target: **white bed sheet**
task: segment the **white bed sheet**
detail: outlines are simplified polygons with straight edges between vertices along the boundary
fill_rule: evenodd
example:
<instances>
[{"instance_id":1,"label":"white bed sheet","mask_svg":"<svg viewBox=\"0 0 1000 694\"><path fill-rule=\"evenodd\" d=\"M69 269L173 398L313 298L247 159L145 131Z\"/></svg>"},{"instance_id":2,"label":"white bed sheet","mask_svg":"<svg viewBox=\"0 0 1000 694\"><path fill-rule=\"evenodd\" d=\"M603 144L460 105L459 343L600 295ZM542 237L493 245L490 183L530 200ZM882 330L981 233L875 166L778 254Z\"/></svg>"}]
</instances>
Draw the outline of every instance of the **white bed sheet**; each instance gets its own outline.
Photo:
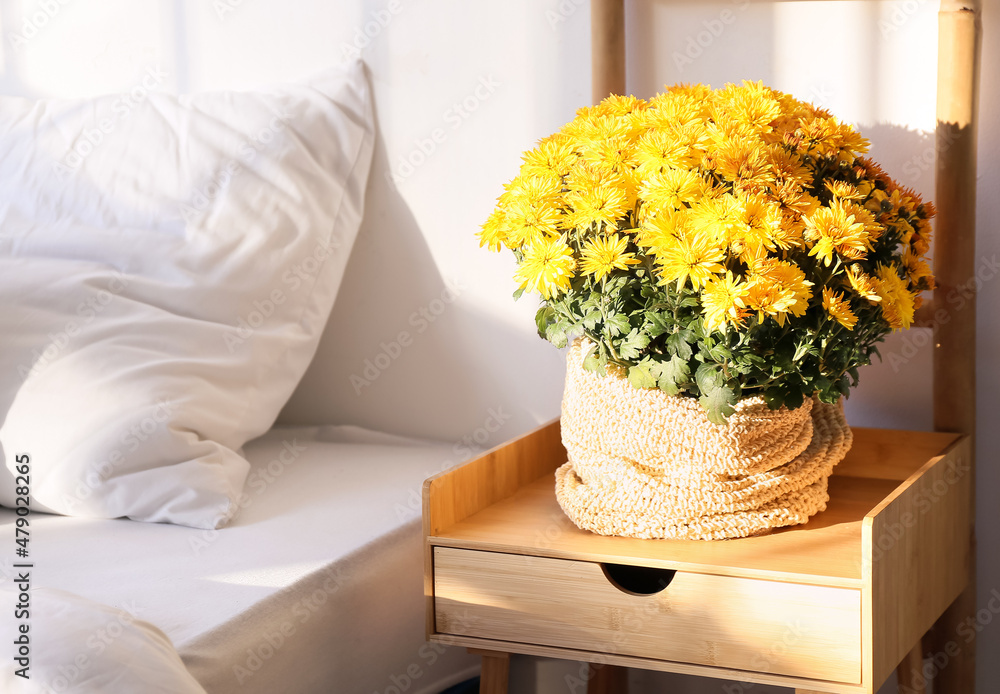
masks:
<instances>
[{"instance_id":1,"label":"white bed sheet","mask_svg":"<svg viewBox=\"0 0 1000 694\"><path fill-rule=\"evenodd\" d=\"M430 693L475 674L476 660L455 648L425 644L419 497L423 479L455 462L450 447L346 427L278 428L247 445L245 452L252 465L240 514L230 527L213 531L121 520L80 519L38 514L32 516L31 558L34 563L34 585L62 589L102 603L127 609L168 634L188 668L210 694L237 692L269 694L356 694ZM0 522L8 527L13 514L3 509Z\"/></svg>"}]
</instances>

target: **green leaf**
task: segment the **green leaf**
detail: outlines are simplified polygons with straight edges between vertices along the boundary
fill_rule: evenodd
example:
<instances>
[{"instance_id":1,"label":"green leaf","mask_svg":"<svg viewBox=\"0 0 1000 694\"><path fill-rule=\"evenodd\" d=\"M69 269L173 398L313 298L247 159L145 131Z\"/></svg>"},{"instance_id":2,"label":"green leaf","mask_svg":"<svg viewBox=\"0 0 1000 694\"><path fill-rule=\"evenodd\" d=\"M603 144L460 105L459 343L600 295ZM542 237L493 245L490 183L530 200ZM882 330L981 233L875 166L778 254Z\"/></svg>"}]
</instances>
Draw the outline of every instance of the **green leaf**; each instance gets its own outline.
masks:
<instances>
[{"instance_id":1,"label":"green leaf","mask_svg":"<svg viewBox=\"0 0 1000 694\"><path fill-rule=\"evenodd\" d=\"M825 393L831 389L833 385L833 382L825 376L821 375L812 380L812 387L821 393Z\"/></svg>"},{"instance_id":2,"label":"green leaf","mask_svg":"<svg viewBox=\"0 0 1000 694\"><path fill-rule=\"evenodd\" d=\"M590 372L602 374L603 370L597 355L591 352L583 361L583 368Z\"/></svg>"},{"instance_id":3,"label":"green leaf","mask_svg":"<svg viewBox=\"0 0 1000 694\"><path fill-rule=\"evenodd\" d=\"M647 362L643 362L629 368L628 379L632 386L637 389L652 388L657 387L657 381L650 372L649 366Z\"/></svg>"},{"instance_id":4,"label":"green leaf","mask_svg":"<svg viewBox=\"0 0 1000 694\"><path fill-rule=\"evenodd\" d=\"M535 319L538 335L543 338L547 339L546 335L548 326L555 316L555 310L547 305L543 305L536 313Z\"/></svg>"},{"instance_id":5,"label":"green leaf","mask_svg":"<svg viewBox=\"0 0 1000 694\"><path fill-rule=\"evenodd\" d=\"M632 329L628 318L624 315L619 313L612 316L607 319L606 324L610 330L612 336L616 337L619 335L626 334Z\"/></svg>"},{"instance_id":6,"label":"green leaf","mask_svg":"<svg viewBox=\"0 0 1000 694\"><path fill-rule=\"evenodd\" d=\"M700 392L704 394L718 387L722 386L723 380L721 371L716 364L707 362L700 365L695 374L695 381Z\"/></svg>"},{"instance_id":7,"label":"green leaf","mask_svg":"<svg viewBox=\"0 0 1000 694\"><path fill-rule=\"evenodd\" d=\"M774 358L772 364L773 368L776 373L787 373L795 370L794 364L792 358L795 352L793 341L787 338L780 341L774 350Z\"/></svg>"},{"instance_id":8,"label":"green leaf","mask_svg":"<svg viewBox=\"0 0 1000 694\"><path fill-rule=\"evenodd\" d=\"M709 358L717 362L727 362L731 359L732 355L731 351L725 343L721 342L710 346L705 349L704 350Z\"/></svg>"},{"instance_id":9,"label":"green leaf","mask_svg":"<svg viewBox=\"0 0 1000 694\"><path fill-rule=\"evenodd\" d=\"M779 409L784 402L784 394L779 387L770 387L765 390L763 394L763 398L770 409L775 410Z\"/></svg>"},{"instance_id":10,"label":"green leaf","mask_svg":"<svg viewBox=\"0 0 1000 694\"><path fill-rule=\"evenodd\" d=\"M715 387L708 391L699 398L699 401L708 413L708 418L712 423L723 425L727 423L727 419L735 410L734 406L737 401L737 397L733 389L723 385Z\"/></svg>"},{"instance_id":11,"label":"green leaf","mask_svg":"<svg viewBox=\"0 0 1000 694\"><path fill-rule=\"evenodd\" d=\"M603 315L600 310L593 310L586 314L583 321L584 327L590 330L594 330L597 324L602 321Z\"/></svg>"},{"instance_id":12,"label":"green leaf","mask_svg":"<svg viewBox=\"0 0 1000 694\"><path fill-rule=\"evenodd\" d=\"M675 395L681 390L681 386L687 382L690 376L690 369L686 361L675 356L668 361L664 362L659 365L658 384L659 388L669 395Z\"/></svg>"},{"instance_id":13,"label":"green leaf","mask_svg":"<svg viewBox=\"0 0 1000 694\"><path fill-rule=\"evenodd\" d=\"M695 337L693 332L689 330L681 330L668 336L666 341L667 347L671 353L676 355L685 361L690 358L692 354L692 349L690 343L694 341Z\"/></svg>"},{"instance_id":14,"label":"green leaf","mask_svg":"<svg viewBox=\"0 0 1000 694\"><path fill-rule=\"evenodd\" d=\"M517 289L516 289L513 294L513 299L516 301L522 296L525 290L525 287L521 287Z\"/></svg>"},{"instance_id":15,"label":"green leaf","mask_svg":"<svg viewBox=\"0 0 1000 694\"><path fill-rule=\"evenodd\" d=\"M584 369L602 376L606 374L606 367L607 359L599 344L592 344L585 357L583 364Z\"/></svg>"},{"instance_id":16,"label":"green leaf","mask_svg":"<svg viewBox=\"0 0 1000 694\"><path fill-rule=\"evenodd\" d=\"M545 338L553 344L556 348L561 349L567 346L568 342L566 331L566 323L561 321L561 322L549 325L546 332Z\"/></svg>"},{"instance_id":17,"label":"green leaf","mask_svg":"<svg viewBox=\"0 0 1000 694\"><path fill-rule=\"evenodd\" d=\"M593 311L595 310L600 311L600 294L596 292L590 294L588 298L580 304L581 311Z\"/></svg>"},{"instance_id":18,"label":"green leaf","mask_svg":"<svg viewBox=\"0 0 1000 694\"><path fill-rule=\"evenodd\" d=\"M796 409L802 405L804 401L804 395L801 388L788 387L785 391L784 405L790 410Z\"/></svg>"},{"instance_id":19,"label":"green leaf","mask_svg":"<svg viewBox=\"0 0 1000 694\"><path fill-rule=\"evenodd\" d=\"M646 325L645 330L649 335L653 339L669 331L669 326L667 321L663 315L657 311L649 310L645 312Z\"/></svg>"},{"instance_id":20,"label":"green leaf","mask_svg":"<svg viewBox=\"0 0 1000 694\"><path fill-rule=\"evenodd\" d=\"M648 346L650 339L647 335L641 332L636 327L619 343L618 350L619 355L624 359L629 360L636 360L640 358L642 350Z\"/></svg>"}]
</instances>

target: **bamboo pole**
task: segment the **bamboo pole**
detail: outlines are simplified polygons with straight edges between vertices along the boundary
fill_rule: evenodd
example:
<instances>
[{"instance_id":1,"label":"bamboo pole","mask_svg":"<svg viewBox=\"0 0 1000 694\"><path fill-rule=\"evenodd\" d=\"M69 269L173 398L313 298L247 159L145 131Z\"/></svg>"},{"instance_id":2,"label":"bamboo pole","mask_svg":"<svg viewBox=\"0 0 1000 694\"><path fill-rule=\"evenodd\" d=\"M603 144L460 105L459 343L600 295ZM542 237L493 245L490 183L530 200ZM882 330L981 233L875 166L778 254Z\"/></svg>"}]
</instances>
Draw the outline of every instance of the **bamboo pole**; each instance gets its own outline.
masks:
<instances>
[{"instance_id":1,"label":"bamboo pole","mask_svg":"<svg viewBox=\"0 0 1000 694\"><path fill-rule=\"evenodd\" d=\"M975 438L976 388L975 378L976 346L975 266L976 156L980 41L981 27L979 1L943 0L940 7L938 48L936 202L938 210L935 234L934 269L938 284L934 305L948 307L949 321L936 329L934 360L934 425L937 430L963 432ZM932 651L950 656L950 660L935 679L934 690L937 694L972 694L975 690L975 643L958 637L960 624L976 613L975 505L970 513L969 585L938 621L926 642ZM975 490L975 464L965 481Z\"/></svg>"},{"instance_id":2,"label":"bamboo pole","mask_svg":"<svg viewBox=\"0 0 1000 694\"><path fill-rule=\"evenodd\" d=\"M592 89L592 96L595 103L600 101L610 94L624 94L626 89L624 0L591 0Z\"/></svg>"},{"instance_id":3,"label":"bamboo pole","mask_svg":"<svg viewBox=\"0 0 1000 694\"><path fill-rule=\"evenodd\" d=\"M595 104L610 94L626 94L626 68L624 0L591 0L592 97ZM627 690L627 668L606 664L590 671L593 676L588 685L588 694L625 694Z\"/></svg>"}]
</instances>

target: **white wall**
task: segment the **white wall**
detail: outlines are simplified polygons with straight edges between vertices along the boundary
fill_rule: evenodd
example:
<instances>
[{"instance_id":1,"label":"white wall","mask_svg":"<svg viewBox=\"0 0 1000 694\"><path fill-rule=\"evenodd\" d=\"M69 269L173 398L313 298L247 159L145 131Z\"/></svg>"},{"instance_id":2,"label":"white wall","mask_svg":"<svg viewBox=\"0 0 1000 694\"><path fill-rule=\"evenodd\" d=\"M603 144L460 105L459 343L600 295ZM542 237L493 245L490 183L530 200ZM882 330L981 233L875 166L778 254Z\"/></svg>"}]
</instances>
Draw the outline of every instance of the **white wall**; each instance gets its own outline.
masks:
<instances>
[{"instance_id":1,"label":"white wall","mask_svg":"<svg viewBox=\"0 0 1000 694\"><path fill-rule=\"evenodd\" d=\"M510 301L512 259L479 250L473 234L518 166L520 153L570 118L576 108L589 102L589 9L583 0L0 0L0 91L31 96L76 96L130 89L150 65L167 70L167 89L179 91L247 87L302 77L341 60L356 42L373 75L380 130L365 222L319 355L282 417L285 422L350 422L454 442L455 461L557 415L563 371L561 354L534 335L532 300ZM861 127L873 142L873 153L900 181L932 196L936 3L925 0L882 2L684 2L680 0L628 0L629 90L646 97L665 83L705 81L713 85L754 78L824 106ZM979 299L979 593L982 608L1000 584L1000 529L992 503L1000 487L994 452L1000 444L1000 369L997 364L999 282L985 281ZM888 362L867 369L847 408L852 425L930 428L930 341L925 331L890 337L883 350ZM999 248L994 223L1000 216L1000 126L1000 13L993 4L985 10L980 144L979 255L987 272ZM980 692L993 691L999 682L1000 617L979 634ZM557 668L524 665L519 677L548 679L550 691L565 691ZM722 691L722 683L669 677L672 692ZM412 342L382 369L365 371L367 360L382 365L404 331ZM662 682L660 675L636 675L636 681ZM352 375L372 381L360 387Z\"/></svg>"}]
</instances>

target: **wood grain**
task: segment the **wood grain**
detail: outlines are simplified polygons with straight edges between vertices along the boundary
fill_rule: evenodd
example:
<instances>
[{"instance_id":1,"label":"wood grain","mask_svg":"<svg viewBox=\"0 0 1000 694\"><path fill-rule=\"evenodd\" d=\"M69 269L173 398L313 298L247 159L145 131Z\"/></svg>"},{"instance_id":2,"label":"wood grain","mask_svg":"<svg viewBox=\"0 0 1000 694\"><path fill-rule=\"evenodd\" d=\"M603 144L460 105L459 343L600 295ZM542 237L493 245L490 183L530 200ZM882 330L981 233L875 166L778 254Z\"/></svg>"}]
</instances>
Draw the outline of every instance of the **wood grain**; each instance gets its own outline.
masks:
<instances>
[{"instance_id":1,"label":"wood grain","mask_svg":"<svg viewBox=\"0 0 1000 694\"><path fill-rule=\"evenodd\" d=\"M866 557L863 620L866 648L865 658L866 680L877 689L961 591L969 579L970 553L968 534L971 492L971 447L969 438L964 437L951 446L945 454L934 459L891 494L866 517L862 539Z\"/></svg>"},{"instance_id":2,"label":"wood grain","mask_svg":"<svg viewBox=\"0 0 1000 694\"><path fill-rule=\"evenodd\" d=\"M596 104L610 94L626 94L626 65L624 0L591 0L592 97Z\"/></svg>"},{"instance_id":3,"label":"wood grain","mask_svg":"<svg viewBox=\"0 0 1000 694\"><path fill-rule=\"evenodd\" d=\"M922 673L923 667L923 652L919 640L917 646L909 651L897 668L897 674L898 690L907 694L926 694L926 682Z\"/></svg>"},{"instance_id":4,"label":"wood grain","mask_svg":"<svg viewBox=\"0 0 1000 694\"><path fill-rule=\"evenodd\" d=\"M935 203L938 211L935 227L934 270L937 279L936 302L948 302L948 322L937 329L934 357L934 423L936 429L962 432L974 437L976 420L976 313L974 275L976 271L976 220L977 148L981 39L981 12L978 0L942 0L939 13L937 97L937 147ZM934 689L937 694L964 694L975 690L975 641L958 643L954 637L963 622L973 616L977 609L974 513L975 495L970 500L970 523L964 543L970 545L969 580L964 590L939 620L929 641L935 651L957 644L959 651L936 679ZM970 483L975 489L974 473Z\"/></svg>"},{"instance_id":5,"label":"wood grain","mask_svg":"<svg viewBox=\"0 0 1000 694\"><path fill-rule=\"evenodd\" d=\"M852 451L834 470L834 475L903 481L909 478L920 466L939 454L949 445L959 438L959 434L944 434L940 432L913 431L851 427L856 439Z\"/></svg>"},{"instance_id":6,"label":"wood grain","mask_svg":"<svg viewBox=\"0 0 1000 694\"><path fill-rule=\"evenodd\" d=\"M555 420L492 450L462 465L434 476L425 481L423 488L423 503L425 534L436 535L473 514L508 497L525 485L554 470L566 460L566 453L561 444L559 422Z\"/></svg>"},{"instance_id":7,"label":"wood grain","mask_svg":"<svg viewBox=\"0 0 1000 694\"><path fill-rule=\"evenodd\" d=\"M506 652L493 651L474 648L468 648L469 653L481 656L480 694L507 694L509 686L509 674L510 654Z\"/></svg>"},{"instance_id":8,"label":"wood grain","mask_svg":"<svg viewBox=\"0 0 1000 694\"><path fill-rule=\"evenodd\" d=\"M668 672L735 681L745 687L754 684L766 684L791 688L803 688L826 694L872 694L860 685L848 684L785 676L764 672L741 671L720 666L714 667L678 662L604 653L578 649L570 649L539 645L518 643L515 652L526 655L591 662L607 663L625 667ZM430 639L444 644L501 650L511 648L511 643L493 639L445 635L438 635Z\"/></svg>"},{"instance_id":9,"label":"wood grain","mask_svg":"<svg viewBox=\"0 0 1000 694\"><path fill-rule=\"evenodd\" d=\"M855 444L838 470L849 475L836 475L830 479L831 499L827 509L802 526L780 530L758 537L716 542L673 540L647 540L599 536L575 527L562 511L554 496L554 480L546 474L506 499L451 526L447 532L432 538L432 544L551 557L639 565L842 587L860 588L862 583L861 531L864 517L896 487L957 437L949 434L861 429L855 431ZM859 476L868 466L882 471L894 479L867 479ZM557 457L561 463L565 455L561 448Z\"/></svg>"},{"instance_id":10,"label":"wood grain","mask_svg":"<svg viewBox=\"0 0 1000 694\"><path fill-rule=\"evenodd\" d=\"M455 524L509 496L528 483L553 470L565 461L566 455L561 443L559 421L554 420L518 438L497 447L462 465L434 476L425 481L422 491L422 518L425 541L424 562L425 628L427 637L435 632L433 597L433 565L429 538L441 533Z\"/></svg>"},{"instance_id":11,"label":"wood grain","mask_svg":"<svg viewBox=\"0 0 1000 694\"><path fill-rule=\"evenodd\" d=\"M677 572L667 588L653 595L635 596L612 586L599 564L439 547L435 549L435 584L437 623L441 633L578 649L749 670L763 670L776 674L857 683L861 680L861 598L859 590L788 584L741 578Z\"/></svg>"},{"instance_id":12,"label":"wood grain","mask_svg":"<svg viewBox=\"0 0 1000 694\"><path fill-rule=\"evenodd\" d=\"M552 424L519 440L515 445L532 456L501 475L506 482L485 494L474 480L490 473L489 465L513 465L517 458L496 450L449 474L468 474L473 483L426 485L425 527L430 527L430 508L438 508L440 534L427 536L428 551L481 550L515 557L520 567L532 561L570 561L593 567L605 562L674 569L701 580L730 581L741 579L793 589L847 589L858 596L860 616L853 661L838 654L810 666L812 672L751 671L744 661L719 658L717 641L681 655L656 655L646 651L608 652L607 646L588 638L572 643L546 640L553 635L509 615L510 632L480 631L475 621L494 608L469 599L453 600L437 593L442 584L437 561L427 566L428 632L430 638L491 649L570 658L780 684L820 692L873 692L918 638L920 627L935 617L960 582L948 561L940 565L935 558L951 556L927 549L918 536L929 532L930 546L947 545L952 553L966 551L969 545L960 541L963 518L955 525L956 490L968 489L968 484L941 485L954 478L958 461L970 458L969 440L953 434L858 429L852 451L830 479L831 503L807 524L759 537L720 542L656 541L597 536L574 527L557 505L551 471L566 458ZM498 573L495 567L479 568L460 579L465 588L478 574L485 584L475 589L487 595ZM822 668L852 668L857 663L862 683L831 680ZM699 604L710 603L722 592L718 586L705 592ZM516 490L515 485L541 471L542 476ZM941 573L943 580L923 581L928 571ZM805 600L788 613L809 613ZM748 626L739 643L753 643ZM459 509L448 508L441 498L459 502ZM914 537L898 532L901 522ZM903 558L885 563L895 551ZM473 504L462 489L473 489ZM453 608L461 602L464 611L456 614ZM915 508L920 518L905 516ZM479 605L471 613L465 603ZM763 605L774 601L768 597L759 600ZM689 624L679 631L690 634Z\"/></svg>"}]
</instances>

